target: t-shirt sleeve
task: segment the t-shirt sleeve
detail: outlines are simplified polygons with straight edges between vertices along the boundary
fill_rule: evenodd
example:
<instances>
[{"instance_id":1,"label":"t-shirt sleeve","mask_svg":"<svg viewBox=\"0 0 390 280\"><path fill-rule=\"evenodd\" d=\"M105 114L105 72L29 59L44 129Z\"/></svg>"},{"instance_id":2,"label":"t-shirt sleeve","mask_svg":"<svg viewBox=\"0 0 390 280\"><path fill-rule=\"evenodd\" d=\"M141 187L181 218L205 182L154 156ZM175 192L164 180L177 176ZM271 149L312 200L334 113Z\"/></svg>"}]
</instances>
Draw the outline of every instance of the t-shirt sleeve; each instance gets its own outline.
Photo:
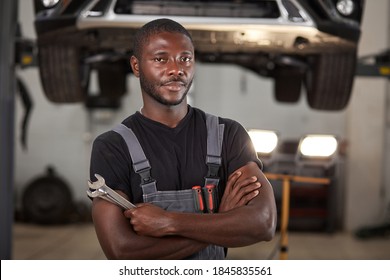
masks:
<instances>
[{"instance_id":1,"label":"t-shirt sleeve","mask_svg":"<svg viewBox=\"0 0 390 280\"><path fill-rule=\"evenodd\" d=\"M228 176L234 171L252 161L256 163L261 170L263 168L263 164L258 157L253 144L249 135L243 126L239 123L235 121L230 120L231 123L228 122L225 128L226 129L224 137L224 140L226 144L224 153L226 153L227 163L226 161L227 166Z\"/></svg>"},{"instance_id":2,"label":"t-shirt sleeve","mask_svg":"<svg viewBox=\"0 0 390 280\"><path fill-rule=\"evenodd\" d=\"M113 189L123 191L132 201L132 196L130 190L130 172L129 165L131 161L126 145L122 137L113 131L109 131L99 136L94 140L92 147L90 166L90 181L96 181L94 174L99 174L104 178L107 185L108 186Z\"/></svg>"}]
</instances>

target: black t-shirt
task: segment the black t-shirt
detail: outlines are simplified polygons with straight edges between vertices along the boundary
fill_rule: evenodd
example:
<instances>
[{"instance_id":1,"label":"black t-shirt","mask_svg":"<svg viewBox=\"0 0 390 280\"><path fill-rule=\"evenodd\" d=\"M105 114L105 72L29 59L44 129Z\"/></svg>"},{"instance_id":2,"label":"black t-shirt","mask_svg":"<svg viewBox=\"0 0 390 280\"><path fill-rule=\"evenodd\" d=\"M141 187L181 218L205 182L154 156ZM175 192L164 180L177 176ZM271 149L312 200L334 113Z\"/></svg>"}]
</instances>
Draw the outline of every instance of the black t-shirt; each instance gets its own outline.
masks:
<instances>
[{"instance_id":1,"label":"black t-shirt","mask_svg":"<svg viewBox=\"0 0 390 280\"><path fill-rule=\"evenodd\" d=\"M196 108L189 106L188 114L175 128L171 128L147 118L137 112L126 119L122 123L133 130L138 139L151 166L151 175L157 182L158 191L189 189L196 185L203 185L208 169L206 164L207 146L207 140L206 117L204 112ZM135 203L143 202L140 184L140 176L134 172L130 155L125 142L121 136L112 130L98 136L93 143L90 168L90 176L92 181L96 180L94 176L95 173L102 175L105 179L107 185L113 189L122 191L127 194L130 200ZM222 195L228 176L237 169L251 161L256 162L261 167L261 163L257 156L247 132L238 122L224 118L219 118L219 122L225 125L222 149L222 165L219 172L220 178L219 190Z\"/></svg>"}]
</instances>

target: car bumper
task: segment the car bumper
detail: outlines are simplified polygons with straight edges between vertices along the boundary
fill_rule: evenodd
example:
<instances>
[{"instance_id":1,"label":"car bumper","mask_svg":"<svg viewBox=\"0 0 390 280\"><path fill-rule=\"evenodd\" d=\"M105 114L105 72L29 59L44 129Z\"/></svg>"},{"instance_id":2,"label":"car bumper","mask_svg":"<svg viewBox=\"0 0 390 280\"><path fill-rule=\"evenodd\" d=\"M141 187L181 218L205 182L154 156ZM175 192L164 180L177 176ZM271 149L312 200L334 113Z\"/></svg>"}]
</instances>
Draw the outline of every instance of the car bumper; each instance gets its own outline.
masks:
<instances>
[{"instance_id":1,"label":"car bumper","mask_svg":"<svg viewBox=\"0 0 390 280\"><path fill-rule=\"evenodd\" d=\"M360 33L359 22L334 17L325 22L318 17L309 6L316 2L332 2L330 1L281 0L267 1L273 3L274 11L271 16L257 17L241 17L173 15L145 6L139 15L132 12L118 13L116 7L117 1L107 0L105 8L96 9L97 0L93 0L82 6L75 17L58 15L37 17L36 24L37 32L41 41L53 42L53 33L56 37L59 32L63 36L55 42L73 44L89 48L102 49L130 49L133 34L145 23L157 18L168 17L179 22L188 29L192 36L198 52L207 53L241 53L275 52L294 53L336 52L355 50ZM155 14L145 14L148 10ZM185 2L189 7L192 2ZM174 12L180 15L180 10ZM148 2L146 1L133 1L137 2ZM186 11L191 10L190 6ZM137 10L133 6L133 11ZM334 14L330 10L329 14Z\"/></svg>"}]
</instances>

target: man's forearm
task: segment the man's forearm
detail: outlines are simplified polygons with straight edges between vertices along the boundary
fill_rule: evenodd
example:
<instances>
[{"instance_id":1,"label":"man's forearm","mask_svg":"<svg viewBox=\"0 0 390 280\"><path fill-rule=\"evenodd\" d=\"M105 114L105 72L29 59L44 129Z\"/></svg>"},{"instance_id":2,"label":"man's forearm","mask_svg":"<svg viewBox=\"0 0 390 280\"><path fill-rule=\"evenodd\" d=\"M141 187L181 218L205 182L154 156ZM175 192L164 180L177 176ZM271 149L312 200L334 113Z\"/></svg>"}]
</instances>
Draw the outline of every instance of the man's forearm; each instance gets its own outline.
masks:
<instances>
[{"instance_id":1,"label":"man's forearm","mask_svg":"<svg viewBox=\"0 0 390 280\"><path fill-rule=\"evenodd\" d=\"M268 241L273 237L275 226L275 220L271 211L263 208L261 212L254 215L252 211L259 211L249 206L244 206L225 213L213 214L203 214L205 215L182 213L171 213L172 217L172 223L166 228L170 231L165 234L178 235L201 241L226 247L235 247L246 246L261 241Z\"/></svg>"},{"instance_id":2,"label":"man's forearm","mask_svg":"<svg viewBox=\"0 0 390 280\"><path fill-rule=\"evenodd\" d=\"M182 236L167 236L156 238L155 237L141 236L132 233L131 235L124 239L106 242L102 247L108 259L183 259L201 250L207 246L207 244L200 241L193 240Z\"/></svg>"},{"instance_id":3,"label":"man's forearm","mask_svg":"<svg viewBox=\"0 0 390 280\"><path fill-rule=\"evenodd\" d=\"M201 214L170 212L165 211L158 207L148 204L143 204L136 208L126 211L125 215L129 218L135 232L141 235L159 237L170 235L178 235L210 244L214 244L226 247L236 247L249 245L261 241L266 241L271 240L275 232L277 215L274 195L272 187L266 178L261 172L256 165L249 163L238 171L243 171L242 181L238 180L236 184L233 175L230 186L233 192L224 194L224 198L229 201L237 196L236 191L242 183L252 189L253 183L250 179L245 183L246 179L255 176L260 182L262 187L248 193L258 192L258 194L247 203L243 204L236 202L229 206L224 207L225 212L216 214ZM238 198L245 197L245 194L240 194Z\"/></svg>"},{"instance_id":4,"label":"man's forearm","mask_svg":"<svg viewBox=\"0 0 390 280\"><path fill-rule=\"evenodd\" d=\"M147 238L150 239L155 239L146 241L145 237L141 237L135 242L139 243L140 247L133 248L132 252L128 252L131 256L124 255L124 259L183 259L201 250L207 246L207 244L202 242L179 236L165 236L167 237L155 238ZM142 240L141 244L138 242Z\"/></svg>"},{"instance_id":5,"label":"man's forearm","mask_svg":"<svg viewBox=\"0 0 390 280\"><path fill-rule=\"evenodd\" d=\"M191 255L206 247L208 245L202 242L179 236L157 238L140 235L133 231L128 219L124 216L121 209L115 205L102 199L95 198L93 202L92 215L98 239L101 246L105 254L108 259L181 259Z\"/></svg>"}]
</instances>

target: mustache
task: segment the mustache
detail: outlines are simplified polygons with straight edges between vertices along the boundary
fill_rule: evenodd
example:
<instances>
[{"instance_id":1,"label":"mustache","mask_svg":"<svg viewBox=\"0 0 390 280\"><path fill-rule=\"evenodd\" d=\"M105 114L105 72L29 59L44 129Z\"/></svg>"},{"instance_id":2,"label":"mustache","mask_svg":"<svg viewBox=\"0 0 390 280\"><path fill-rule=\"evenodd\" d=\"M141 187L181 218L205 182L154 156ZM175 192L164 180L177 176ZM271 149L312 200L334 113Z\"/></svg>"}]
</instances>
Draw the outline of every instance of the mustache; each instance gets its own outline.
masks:
<instances>
[{"instance_id":1,"label":"mustache","mask_svg":"<svg viewBox=\"0 0 390 280\"><path fill-rule=\"evenodd\" d=\"M165 80L161 82L161 85L165 85L170 83L173 82L179 82L183 84L183 85L187 85L187 84L186 80L185 80L180 77L172 77L172 78Z\"/></svg>"}]
</instances>

